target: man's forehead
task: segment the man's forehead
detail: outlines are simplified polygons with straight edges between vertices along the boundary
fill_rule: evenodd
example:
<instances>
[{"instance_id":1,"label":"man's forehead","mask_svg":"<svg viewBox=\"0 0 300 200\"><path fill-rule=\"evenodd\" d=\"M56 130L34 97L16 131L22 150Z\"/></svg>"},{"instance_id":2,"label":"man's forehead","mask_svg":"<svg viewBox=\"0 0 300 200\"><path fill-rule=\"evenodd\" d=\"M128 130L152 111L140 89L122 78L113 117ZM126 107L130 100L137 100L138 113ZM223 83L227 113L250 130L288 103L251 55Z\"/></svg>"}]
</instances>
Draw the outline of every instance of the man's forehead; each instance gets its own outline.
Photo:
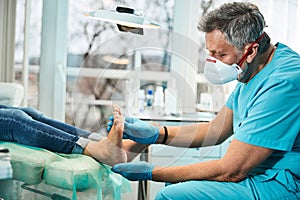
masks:
<instances>
[{"instance_id":1,"label":"man's forehead","mask_svg":"<svg viewBox=\"0 0 300 200\"><path fill-rule=\"evenodd\" d=\"M205 36L206 40L206 48L210 51L219 52L223 51L232 50L234 47L228 43L226 39L225 38L224 34L220 31L219 30L215 30L213 31L208 33L207 32Z\"/></svg>"}]
</instances>

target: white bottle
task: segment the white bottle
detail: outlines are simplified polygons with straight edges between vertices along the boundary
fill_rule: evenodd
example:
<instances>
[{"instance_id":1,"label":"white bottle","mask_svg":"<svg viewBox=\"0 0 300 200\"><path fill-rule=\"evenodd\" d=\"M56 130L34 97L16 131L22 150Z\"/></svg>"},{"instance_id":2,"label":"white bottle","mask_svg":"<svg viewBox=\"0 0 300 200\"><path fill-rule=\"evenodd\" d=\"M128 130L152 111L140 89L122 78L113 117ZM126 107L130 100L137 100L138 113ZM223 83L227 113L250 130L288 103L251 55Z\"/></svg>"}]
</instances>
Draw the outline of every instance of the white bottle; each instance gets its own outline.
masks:
<instances>
[{"instance_id":1,"label":"white bottle","mask_svg":"<svg viewBox=\"0 0 300 200\"><path fill-rule=\"evenodd\" d=\"M172 114L176 114L178 113L177 106L177 99L176 92L174 92L170 91L167 87L165 90L165 114L168 115Z\"/></svg>"},{"instance_id":2,"label":"white bottle","mask_svg":"<svg viewBox=\"0 0 300 200\"><path fill-rule=\"evenodd\" d=\"M143 113L144 113L145 109L145 91L141 89L139 90L138 99L138 110L140 114Z\"/></svg>"},{"instance_id":3,"label":"white bottle","mask_svg":"<svg viewBox=\"0 0 300 200\"><path fill-rule=\"evenodd\" d=\"M154 110L155 114L162 115L164 114L164 96L163 87L159 86L156 89L156 91L154 95L154 102L153 107L154 105Z\"/></svg>"}]
</instances>

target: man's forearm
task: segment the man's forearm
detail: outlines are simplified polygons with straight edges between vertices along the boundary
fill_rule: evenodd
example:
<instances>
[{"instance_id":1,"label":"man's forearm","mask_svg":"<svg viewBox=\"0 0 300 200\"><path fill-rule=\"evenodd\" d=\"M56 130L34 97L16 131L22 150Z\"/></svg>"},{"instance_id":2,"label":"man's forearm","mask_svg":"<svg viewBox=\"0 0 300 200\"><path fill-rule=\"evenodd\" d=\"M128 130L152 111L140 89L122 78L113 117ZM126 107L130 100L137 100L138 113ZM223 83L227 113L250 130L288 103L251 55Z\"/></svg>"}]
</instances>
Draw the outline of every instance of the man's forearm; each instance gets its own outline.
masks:
<instances>
[{"instance_id":1,"label":"man's forearm","mask_svg":"<svg viewBox=\"0 0 300 200\"><path fill-rule=\"evenodd\" d=\"M208 180L221 181L225 181L224 176L226 174L225 169L221 167L219 163L220 163L219 160L212 160L214 161L209 161L205 162L182 166L160 167L155 167L152 173L153 181L174 183L191 180Z\"/></svg>"},{"instance_id":2,"label":"man's forearm","mask_svg":"<svg viewBox=\"0 0 300 200\"><path fill-rule=\"evenodd\" d=\"M166 126L168 133L168 137L166 143L167 145L181 147L201 147L201 146L205 140L208 133L208 129L209 125L208 123L197 123L199 124L195 124L180 126ZM157 144L160 144L163 140L165 136L165 129L161 127L159 129L159 136L157 140ZM214 145L216 141L214 141L209 144L206 144L206 146Z\"/></svg>"}]
</instances>

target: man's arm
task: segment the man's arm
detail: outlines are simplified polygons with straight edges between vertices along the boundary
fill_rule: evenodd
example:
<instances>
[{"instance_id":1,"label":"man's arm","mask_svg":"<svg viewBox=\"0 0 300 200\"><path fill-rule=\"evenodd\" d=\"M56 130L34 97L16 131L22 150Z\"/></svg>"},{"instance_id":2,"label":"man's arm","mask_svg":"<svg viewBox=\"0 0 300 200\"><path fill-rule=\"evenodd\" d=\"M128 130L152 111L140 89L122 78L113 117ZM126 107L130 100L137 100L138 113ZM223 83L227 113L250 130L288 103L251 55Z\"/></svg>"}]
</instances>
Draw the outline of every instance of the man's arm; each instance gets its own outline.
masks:
<instances>
[{"instance_id":1,"label":"man's arm","mask_svg":"<svg viewBox=\"0 0 300 200\"><path fill-rule=\"evenodd\" d=\"M230 145L224 157L220 159L183 166L169 167L155 167L152 174L154 181L173 182L177 182L189 180L206 180L223 181L236 182L241 180L248 174L250 170L258 166L263 161L269 157L273 150L244 143L237 140L233 140ZM194 138L187 137L189 129L191 125L179 130L179 127L173 129L169 128L171 137L166 141L178 145L182 145L185 139L192 141L190 146L194 147L199 146L208 146L221 143L231 135L233 131L233 111L224 106L218 114L215 119L208 123L204 124L198 124L196 128L197 130L195 135L194 133ZM177 130L180 134L177 136L176 134Z\"/></svg>"},{"instance_id":2,"label":"man's arm","mask_svg":"<svg viewBox=\"0 0 300 200\"><path fill-rule=\"evenodd\" d=\"M183 126L169 126L167 127L169 135L166 144L168 145L182 147L191 147L210 146L222 143L224 141L232 134L232 111L224 106L218 114L215 119L208 123L200 123ZM132 161L137 155L149 146L149 144L143 144L135 142L131 140L123 140L124 148L127 153L128 162ZM159 136L156 142L157 144L161 143L163 139L165 134L165 130L161 127L159 129Z\"/></svg>"},{"instance_id":3,"label":"man's arm","mask_svg":"<svg viewBox=\"0 0 300 200\"><path fill-rule=\"evenodd\" d=\"M225 140L232 135L233 114L232 110L231 110L224 106L217 115L211 122L200 123L188 125L180 126L169 126L167 127L169 135L166 144L168 145L180 147L198 147L211 146L222 143ZM158 144L161 143L164 137L165 131L162 127L159 130L159 136L156 143Z\"/></svg>"},{"instance_id":4,"label":"man's arm","mask_svg":"<svg viewBox=\"0 0 300 200\"><path fill-rule=\"evenodd\" d=\"M136 164L134 163L120 164L113 167L113 171L121 174L131 180L139 180L150 179L155 181L170 182L177 182L191 180L211 180L218 181L237 182L243 179L248 174L250 170L256 167L273 153L273 150L244 143L237 140L233 140L230 145L224 157L218 160L215 160L188 165L171 167L155 167L151 164L143 163ZM167 141L168 145L187 147L208 146L221 143L233 133L232 122L233 113L230 109L223 107L214 120L208 123L201 123L193 125L189 125L180 127L168 127L169 131L169 137ZM159 142L165 133L161 130L158 140Z\"/></svg>"},{"instance_id":5,"label":"man's arm","mask_svg":"<svg viewBox=\"0 0 300 200\"><path fill-rule=\"evenodd\" d=\"M152 177L154 181L167 182L177 182L191 180L212 180L216 181L237 182L242 180L249 172L249 171L257 166L266 159L272 154L274 150L256 146L244 143L237 140L233 140L230 145L226 154L222 159L218 160L214 160L205 162L182 166L170 167L155 167L152 172Z\"/></svg>"}]
</instances>

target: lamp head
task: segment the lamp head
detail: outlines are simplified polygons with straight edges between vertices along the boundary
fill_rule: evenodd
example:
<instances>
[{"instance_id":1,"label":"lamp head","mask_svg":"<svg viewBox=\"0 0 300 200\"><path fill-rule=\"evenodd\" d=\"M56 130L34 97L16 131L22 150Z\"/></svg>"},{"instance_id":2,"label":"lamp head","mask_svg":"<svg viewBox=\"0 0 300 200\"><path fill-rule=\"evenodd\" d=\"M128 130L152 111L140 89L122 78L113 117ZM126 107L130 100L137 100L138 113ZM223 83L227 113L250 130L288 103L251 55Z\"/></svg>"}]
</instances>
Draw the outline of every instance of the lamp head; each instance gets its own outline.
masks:
<instances>
[{"instance_id":1,"label":"lamp head","mask_svg":"<svg viewBox=\"0 0 300 200\"><path fill-rule=\"evenodd\" d=\"M116 9L116 11L112 10L100 10L94 11L87 13L85 13L86 16L94 19L109 22L116 23L119 30L125 32L129 32L143 35L143 29L146 28L154 28L156 29L161 27L157 24L158 23L153 22L148 19L144 17L137 11L131 8L119 6Z\"/></svg>"},{"instance_id":2,"label":"lamp head","mask_svg":"<svg viewBox=\"0 0 300 200\"><path fill-rule=\"evenodd\" d=\"M129 32L137 34L143 35L143 28L134 27L130 27L125 25L117 24L117 26L119 30L119 31L128 32ZM135 10L131 8L125 7L123 7L117 6L116 9L117 12L124 13L135 14Z\"/></svg>"}]
</instances>

